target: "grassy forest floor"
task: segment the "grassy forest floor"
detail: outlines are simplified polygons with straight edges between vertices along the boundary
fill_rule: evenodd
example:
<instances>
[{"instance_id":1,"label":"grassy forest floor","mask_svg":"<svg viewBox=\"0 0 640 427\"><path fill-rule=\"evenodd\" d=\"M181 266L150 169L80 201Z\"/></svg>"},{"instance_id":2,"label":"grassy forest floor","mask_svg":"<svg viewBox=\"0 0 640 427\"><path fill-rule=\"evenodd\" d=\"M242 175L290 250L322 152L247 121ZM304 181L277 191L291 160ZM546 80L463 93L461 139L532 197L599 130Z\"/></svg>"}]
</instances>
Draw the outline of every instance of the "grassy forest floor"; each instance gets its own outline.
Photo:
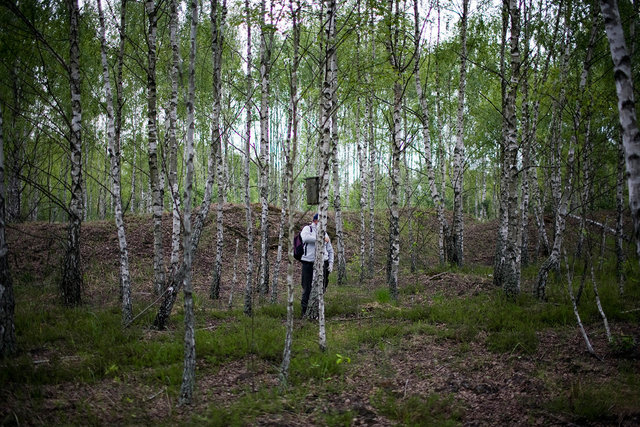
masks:
<instances>
[{"instance_id":1,"label":"grassy forest floor","mask_svg":"<svg viewBox=\"0 0 640 427\"><path fill-rule=\"evenodd\" d=\"M242 315L246 240L241 240L237 282L232 307L227 308L231 289L236 238L245 239L243 207L225 206L225 248L221 300L210 301L208 289L214 257L214 224L208 221L194 264L197 366L195 400L191 406L177 406L183 366L183 313L181 299L177 302L167 331L151 329L157 303L126 330L121 327L118 280L118 244L113 221L96 221L83 224L85 274L84 305L73 309L61 307L57 289L64 224L31 223L11 225L8 236L16 301L16 326L19 352L15 358L0 360L0 424L7 425L111 424L300 425L640 425L640 291L637 260L628 261L625 297L619 297L611 241L601 253L599 231L590 239L600 295L614 336L614 344L608 344L590 281L586 281L579 311L598 357L588 354L569 302L565 269L551 277L546 303L530 297L537 270L535 265L523 269L523 294L515 301L506 299L491 279L496 223L467 220L465 227L466 268L458 269L437 267L435 219L431 212L415 212L413 229L418 250L417 272L410 272L408 252L401 252L400 297L396 304L389 297L384 270L385 241L377 241L377 264L371 281L358 282L358 215L346 216L348 283L337 287L333 272L326 297L328 351L322 353L317 346L317 324L299 318L299 264L295 272L296 314L289 387L278 389L278 375L285 333L284 274L280 274L279 303L272 304L256 295L253 318ZM147 216L127 217L135 315L155 301L151 286L153 245L151 219ZM271 211L271 253L275 261L278 210ZM583 261L575 264L574 288L580 287ZM577 233L570 223L568 250ZM167 218L165 248L169 247L170 222ZM404 227L402 248L407 248L408 227ZM378 236L388 236L380 218Z\"/></svg>"}]
</instances>

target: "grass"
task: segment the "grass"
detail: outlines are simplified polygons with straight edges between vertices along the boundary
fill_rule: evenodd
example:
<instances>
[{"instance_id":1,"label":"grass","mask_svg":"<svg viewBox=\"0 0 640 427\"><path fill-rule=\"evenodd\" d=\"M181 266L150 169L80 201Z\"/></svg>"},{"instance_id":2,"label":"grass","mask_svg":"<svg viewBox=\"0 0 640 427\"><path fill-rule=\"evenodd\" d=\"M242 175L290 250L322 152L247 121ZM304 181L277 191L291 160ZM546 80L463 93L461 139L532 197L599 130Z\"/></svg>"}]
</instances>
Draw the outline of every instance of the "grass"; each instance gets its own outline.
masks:
<instances>
[{"instance_id":1,"label":"grass","mask_svg":"<svg viewBox=\"0 0 640 427\"><path fill-rule=\"evenodd\" d=\"M460 297L444 293L429 293L428 303L410 303L414 297L428 294L424 283L410 283L400 289L400 302L393 302L386 287L370 289L354 285L338 287L331 282L326 298L327 351L318 350L317 325L296 320L288 389L275 390L259 385L255 391L240 381L229 390L229 401L207 404L204 409L186 418L174 414L162 422L216 425L247 425L264 418L293 416L295 420L327 425L351 425L353 417L368 417L367 411L328 403L339 396L360 393L349 380L354 372L371 369L370 375L392 379L398 370L389 359L412 348L407 343L420 336L454 353L450 365L462 370L475 344L485 347L495 359L516 353L525 357L537 354L540 334L551 329L565 330L576 325L561 273L550 277L548 299L544 304L525 294L514 300L507 298L497 289ZM176 400L181 382L183 352L182 312L178 307L166 332L148 330L154 313L149 313L129 329L122 329L119 306L86 306L70 309L47 300L56 293L51 284L33 286L31 274L22 274L16 280L16 327L20 352L17 357L1 361L0 383L19 387L15 397L31 403L18 411L21 420L29 420L29 408L47 412L50 386L63 388L68 384L138 384L157 389L165 388L168 399ZM259 362L270 376L276 376L281 363L286 305L265 303L254 310L254 317L247 318L238 310L215 309L204 296L196 298L198 378L212 377L225 365L239 360L251 371ZM621 360L615 376L605 379L576 378L567 386L551 372L539 367L551 399L543 405L553 413L568 414L577 422L609 422L640 407L640 381L636 365L624 362L638 352L634 336L617 333L610 352ZM465 418L464 402L447 393L404 393L382 386L366 399L379 414L403 425L457 425ZM626 296L622 299L607 270L597 273L600 296L610 321L638 323L640 313L632 310L640 297L640 288L631 285L635 269L630 273ZM69 424L104 421L98 409L82 403L76 415L61 404L50 410L58 416L49 422ZM594 303L593 288L587 281L579 309L586 325L599 325L601 321ZM125 422L155 422L138 405L140 397L131 390L121 403L132 411ZM491 269L472 266L449 271L453 274L473 275L486 278ZM364 364L383 354L374 369ZM206 401L207 390L200 390Z\"/></svg>"}]
</instances>

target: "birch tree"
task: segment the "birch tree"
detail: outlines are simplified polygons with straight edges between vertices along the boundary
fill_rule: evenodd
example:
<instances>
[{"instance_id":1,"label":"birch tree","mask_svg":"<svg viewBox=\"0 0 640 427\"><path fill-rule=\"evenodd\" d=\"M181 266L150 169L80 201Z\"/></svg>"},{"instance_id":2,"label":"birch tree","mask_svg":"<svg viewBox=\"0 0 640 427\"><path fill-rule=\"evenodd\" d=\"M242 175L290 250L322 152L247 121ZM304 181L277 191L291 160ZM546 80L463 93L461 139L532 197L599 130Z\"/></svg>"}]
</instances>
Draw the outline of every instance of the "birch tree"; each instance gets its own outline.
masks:
<instances>
[{"instance_id":1,"label":"birch tree","mask_svg":"<svg viewBox=\"0 0 640 427\"><path fill-rule=\"evenodd\" d=\"M149 178L152 201L154 252L153 264L154 272L154 290L159 296L163 291L166 284L162 238L163 193L158 170L157 114L157 85L156 81L157 41L158 6L154 0L145 0L145 8L148 20L147 47L147 122Z\"/></svg>"},{"instance_id":2,"label":"birch tree","mask_svg":"<svg viewBox=\"0 0 640 427\"><path fill-rule=\"evenodd\" d=\"M414 63L414 75L417 95L420 107L417 113L422 135L423 145L424 149L421 153L427 172L428 183L432 198L434 203L439 224L438 233L439 237L438 241L438 245L440 264L444 263L445 257L445 251L444 244L445 236L450 233L448 223L444 215L444 202L443 198L438 190L436 179L435 170L432 160L432 155L433 149L429 129L429 107L420 77L420 64L421 60L419 4L418 0L414 0L414 42L415 46Z\"/></svg>"},{"instance_id":3,"label":"birch tree","mask_svg":"<svg viewBox=\"0 0 640 427\"><path fill-rule=\"evenodd\" d=\"M124 223L121 192L121 155L119 134L116 130L116 118L114 114L113 96L111 86L111 79L109 73L109 65L107 59L106 30L101 1L97 1L100 26L101 57L107 112L107 129L108 153L110 160L110 173L115 209L114 213L119 245L120 263L120 289L122 308L122 322L126 325L132 320L131 283L129 264L128 248ZM118 61L118 69L120 73L123 59L119 54ZM123 24L126 13L126 9L121 14L121 28L125 26ZM121 112L121 94L118 94L117 99ZM120 6L126 8L126 0ZM120 86L120 81L116 79L116 86ZM124 33L120 33L121 41L124 37ZM115 78L122 78L121 73L120 75Z\"/></svg>"},{"instance_id":4,"label":"birch tree","mask_svg":"<svg viewBox=\"0 0 640 427\"><path fill-rule=\"evenodd\" d=\"M198 17L198 0L190 0L191 21L190 26L190 49L188 75L187 115L187 135L184 156L186 160L186 174L184 196L185 201L183 222L184 230L183 238L185 273L183 290L184 294L184 319L185 325L184 348L184 365L180 395L180 404L191 404L195 381L196 354L195 341L195 322L192 281L192 233L191 218L192 208L194 165L195 99L196 36Z\"/></svg>"},{"instance_id":5,"label":"birch tree","mask_svg":"<svg viewBox=\"0 0 640 427\"><path fill-rule=\"evenodd\" d=\"M247 31L247 49L246 60L247 64L246 79L246 92L245 109L246 117L244 141L244 192L246 212L247 242L247 269L244 304L244 314L249 316L252 315L252 283L254 264L254 230L252 218L250 191L250 163L251 145L252 99L253 85L251 67L252 60L251 47L251 17L249 5L249 0L245 0L245 8Z\"/></svg>"},{"instance_id":6,"label":"birch tree","mask_svg":"<svg viewBox=\"0 0 640 427\"><path fill-rule=\"evenodd\" d=\"M258 287L261 295L266 295L269 290L269 260L268 256L269 242L269 222L268 218L269 208L268 203L269 181L270 153L269 120L269 105L270 83L271 60L273 40L273 22L266 24L265 19L266 9L265 4L266 0L261 0L260 19L261 32L260 37L260 87L261 91L259 115L260 121L260 155L258 161L260 176L259 181L261 209L261 248ZM273 21L273 16L270 12L270 20Z\"/></svg>"},{"instance_id":7,"label":"birch tree","mask_svg":"<svg viewBox=\"0 0 640 427\"><path fill-rule=\"evenodd\" d=\"M287 226L288 253L287 260L287 309L286 332L283 354L283 359L280 367L279 380L281 386L286 385L288 380L293 336L294 300L293 268L294 261L292 252L294 236L294 222L292 213L294 208L294 179L293 170L297 155L298 129L298 78L299 56L300 30L299 22L300 6L299 0L291 0L289 4L292 24L292 48L293 54L291 62L287 132L284 148L285 162L286 186L285 192L287 200L283 200L283 205L286 203L288 221Z\"/></svg>"},{"instance_id":8,"label":"birch tree","mask_svg":"<svg viewBox=\"0 0 640 427\"><path fill-rule=\"evenodd\" d=\"M177 0L170 0L170 11L169 30L171 50L171 59L170 72L171 90L169 106L167 135L169 155L169 169L168 177L172 207L172 231L170 263L171 271L175 271L178 267L179 263L179 259L181 227L180 197L178 183L178 142L176 136L178 101L178 96L180 57L179 51L178 28L178 5Z\"/></svg>"},{"instance_id":9,"label":"birch tree","mask_svg":"<svg viewBox=\"0 0 640 427\"><path fill-rule=\"evenodd\" d=\"M560 90L559 96L553 106L554 110L551 128L551 149L552 173L551 184L556 202L555 229L553 246L551 252L538 271L535 295L540 299L546 298L546 288L549 272L559 266L570 197L573 185L574 140L570 139L567 157L567 182L561 186L561 160L562 154L560 114L566 102L566 94L565 83L568 70L568 64L570 45L570 33L567 27L563 46L563 54L559 80ZM565 20L565 26L568 27L568 19L571 13L568 7Z\"/></svg>"},{"instance_id":10,"label":"birch tree","mask_svg":"<svg viewBox=\"0 0 640 427\"><path fill-rule=\"evenodd\" d=\"M600 0L600 7L605 23L605 27L614 66L614 74L618 104L619 117L622 130L622 139L625 153L630 209L633 223L637 257L640 263L640 132L638 127L634 96L634 90L632 78L631 58L628 52L618 8L617 0Z\"/></svg>"},{"instance_id":11,"label":"birch tree","mask_svg":"<svg viewBox=\"0 0 640 427\"><path fill-rule=\"evenodd\" d=\"M70 145L71 175L71 198L69 206L69 216L68 237L64 259L61 286L61 290L63 301L66 305L80 305L82 298L83 279L81 270L80 247L80 232L83 215L82 148L82 116L81 95L79 37L78 33L79 25L79 7L78 0L67 0L69 14L70 32L69 36L70 50L68 67L71 99L71 115L69 141Z\"/></svg>"},{"instance_id":12,"label":"birch tree","mask_svg":"<svg viewBox=\"0 0 640 427\"><path fill-rule=\"evenodd\" d=\"M333 75L332 58L336 53L336 0L327 0L327 6L325 24L325 47L323 60L324 70L324 77L322 86L321 111L319 126L321 132L319 168L320 183L319 196L319 221L317 231L315 258L312 288L307 310L305 316L310 319L319 319L319 346L322 351L326 350L326 341L323 280L324 276L323 266L325 249L324 244L327 222L327 214L329 203L329 181L331 154L331 148L332 110L337 107L333 103L334 98L332 92L335 87L332 83Z\"/></svg>"},{"instance_id":13,"label":"birch tree","mask_svg":"<svg viewBox=\"0 0 640 427\"><path fill-rule=\"evenodd\" d=\"M223 209L226 190L224 176L224 156L222 144L220 121L221 115L221 93L222 89L221 80L222 57L224 42L224 33L227 11L227 1L223 1L220 9L218 0L211 0L211 20L212 42L212 80L213 84L212 131L211 141L212 147L216 152L216 163L210 166L218 165L214 168L217 172L218 192L216 227L216 255L210 291L210 298L219 299L220 284L222 268L222 258L224 239L223 219L224 221Z\"/></svg>"},{"instance_id":14,"label":"birch tree","mask_svg":"<svg viewBox=\"0 0 640 427\"><path fill-rule=\"evenodd\" d=\"M502 286L505 293L510 296L517 296L520 292L520 254L521 248L518 236L520 223L517 213L518 196L517 183L519 170L517 165L518 149L517 131L516 100L520 76L520 66L521 62L519 46L520 25L519 23L520 13L517 0L509 0L509 13L511 24L510 44L511 50L511 76L505 104L506 133L505 150L504 172L505 176L501 197L507 200L507 221L508 227L505 252L506 252Z\"/></svg>"},{"instance_id":15,"label":"birch tree","mask_svg":"<svg viewBox=\"0 0 640 427\"><path fill-rule=\"evenodd\" d=\"M406 41L406 37L401 8L399 1L388 0L388 14L385 18L388 32L385 42L389 62L393 71L393 93L391 131L391 186L389 198L390 207L389 230L389 257L388 264L389 268L388 285L392 299L397 300L398 294L397 283L400 248L399 233L399 192L400 182L399 178L401 154L404 149L404 142L402 129L403 85L403 74L413 61L406 59L406 53L403 48Z\"/></svg>"},{"instance_id":16,"label":"birch tree","mask_svg":"<svg viewBox=\"0 0 640 427\"><path fill-rule=\"evenodd\" d=\"M346 262L345 255L341 197L340 175L339 171L340 167L338 155L339 138L338 127L338 82L337 78L338 74L338 62L336 48L330 58L331 80L332 104L333 106L331 120L331 140L333 180L333 205L335 213L337 269L337 285L343 285L346 279Z\"/></svg>"},{"instance_id":17,"label":"birch tree","mask_svg":"<svg viewBox=\"0 0 640 427\"><path fill-rule=\"evenodd\" d=\"M456 144L454 150L453 179L452 185L454 192L453 225L453 248L452 261L459 266L463 266L464 241L463 243L464 231L464 225L462 199L464 164L464 111L466 80L467 40L467 25L469 0L463 0L463 11L461 19L461 42L460 65L460 76L458 92L458 104Z\"/></svg>"},{"instance_id":18,"label":"birch tree","mask_svg":"<svg viewBox=\"0 0 640 427\"><path fill-rule=\"evenodd\" d=\"M3 106L0 102L0 357L4 357L14 353L17 348L16 341L14 315L15 307L15 301L13 291L13 284L8 261L8 247L5 232L6 219L5 210L5 178L4 155L4 145Z\"/></svg>"}]
</instances>

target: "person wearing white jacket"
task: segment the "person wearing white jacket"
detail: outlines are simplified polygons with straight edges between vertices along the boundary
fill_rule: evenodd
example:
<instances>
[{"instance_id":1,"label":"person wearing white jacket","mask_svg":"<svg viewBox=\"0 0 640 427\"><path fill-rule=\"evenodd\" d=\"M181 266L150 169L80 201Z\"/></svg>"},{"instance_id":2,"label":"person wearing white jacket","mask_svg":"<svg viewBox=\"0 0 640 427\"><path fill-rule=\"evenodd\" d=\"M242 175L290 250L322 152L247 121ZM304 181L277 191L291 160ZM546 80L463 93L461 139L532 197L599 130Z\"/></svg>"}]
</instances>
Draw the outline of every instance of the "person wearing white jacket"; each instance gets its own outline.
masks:
<instances>
[{"instance_id":1,"label":"person wearing white jacket","mask_svg":"<svg viewBox=\"0 0 640 427\"><path fill-rule=\"evenodd\" d=\"M302 313L303 317L307 308L313 280L313 267L315 260L316 253L315 248L317 234L318 214L316 213L313 217L311 224L304 226L300 234L304 247L304 251L301 259L302 265L302 272L301 283L303 290L301 299ZM334 252L328 235L325 235L324 268L324 273L323 288L325 291L328 283L328 274L332 271L334 260Z\"/></svg>"}]
</instances>

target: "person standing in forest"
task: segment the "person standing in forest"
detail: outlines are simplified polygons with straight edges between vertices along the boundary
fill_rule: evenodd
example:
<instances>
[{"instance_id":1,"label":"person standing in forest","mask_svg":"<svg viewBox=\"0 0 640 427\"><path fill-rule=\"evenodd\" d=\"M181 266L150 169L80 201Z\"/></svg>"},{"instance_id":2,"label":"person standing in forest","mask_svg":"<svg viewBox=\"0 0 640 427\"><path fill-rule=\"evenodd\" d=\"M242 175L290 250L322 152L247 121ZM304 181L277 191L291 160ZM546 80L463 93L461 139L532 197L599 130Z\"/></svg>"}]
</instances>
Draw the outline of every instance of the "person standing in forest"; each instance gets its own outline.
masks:
<instances>
[{"instance_id":1,"label":"person standing in forest","mask_svg":"<svg viewBox=\"0 0 640 427\"><path fill-rule=\"evenodd\" d=\"M301 259L302 265L301 283L303 290L301 300L302 314L303 317L307 308L313 282L314 264L316 254L315 247L317 234L318 216L316 212L310 225L305 225L300 234L304 247L304 251ZM326 234L324 240L325 243L324 260L323 288L325 291L328 283L328 274L333 270L334 253L329 236Z\"/></svg>"}]
</instances>

